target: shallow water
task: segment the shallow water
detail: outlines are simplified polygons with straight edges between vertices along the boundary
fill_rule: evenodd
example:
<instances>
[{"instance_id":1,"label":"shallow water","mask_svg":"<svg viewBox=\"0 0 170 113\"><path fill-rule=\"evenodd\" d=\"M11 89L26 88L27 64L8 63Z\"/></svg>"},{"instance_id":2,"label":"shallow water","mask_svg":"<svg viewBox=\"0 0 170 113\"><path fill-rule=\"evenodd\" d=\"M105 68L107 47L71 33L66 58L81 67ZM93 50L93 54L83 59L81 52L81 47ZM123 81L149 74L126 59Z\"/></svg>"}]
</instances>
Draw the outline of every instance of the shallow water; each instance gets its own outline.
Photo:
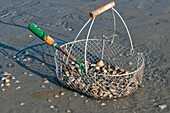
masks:
<instances>
[{"instance_id":1,"label":"shallow water","mask_svg":"<svg viewBox=\"0 0 170 113\"><path fill-rule=\"evenodd\" d=\"M138 89L135 93L124 98L109 100L94 100L88 97L80 96L83 94L77 94L73 91L62 87L58 82L55 76L55 66L53 57L54 53L54 49L49 47L40 40L27 30L27 25L32 22L37 24L44 29L61 44L68 42L74 39L79 30L88 19L88 13L102 5L109 2L111 0L68 0L26 0L1 0L0 7L0 32L1 36L0 41L0 72L7 71L17 78L21 82L17 84L12 81L11 86L4 91L0 91L0 111L4 113L22 113L28 111L31 113L55 112L64 113L68 108L74 113L134 113L168 113L170 108L170 84L169 86L170 78L170 51L169 53L170 43L169 31L170 25L170 9L169 7L170 1L166 0L115 0L116 4L115 8L125 20L130 30L136 51L137 50L144 53L145 61L145 72L142 87ZM102 35L111 36L113 26L111 25L112 21L111 14L109 11L97 17L92 30L91 37L102 37ZM126 32L120 20L116 16L117 24L117 28L115 42L124 46L130 47ZM80 39L86 38L87 28L80 37ZM48 84L43 83L43 78L46 78L51 82ZM55 105L57 109L50 109L49 105ZM66 94L61 97L60 92L66 92ZM161 109L160 105L165 105L168 107ZM14 66L10 68L8 66L11 62ZM59 98L53 98L55 94L59 95ZM17 86L21 86L22 89L16 90ZM20 106L20 105L23 101L26 105ZM102 103L106 103L106 105L102 107ZM27 71L28 75L22 73ZM50 97L51 101L47 101Z\"/></svg>"}]
</instances>

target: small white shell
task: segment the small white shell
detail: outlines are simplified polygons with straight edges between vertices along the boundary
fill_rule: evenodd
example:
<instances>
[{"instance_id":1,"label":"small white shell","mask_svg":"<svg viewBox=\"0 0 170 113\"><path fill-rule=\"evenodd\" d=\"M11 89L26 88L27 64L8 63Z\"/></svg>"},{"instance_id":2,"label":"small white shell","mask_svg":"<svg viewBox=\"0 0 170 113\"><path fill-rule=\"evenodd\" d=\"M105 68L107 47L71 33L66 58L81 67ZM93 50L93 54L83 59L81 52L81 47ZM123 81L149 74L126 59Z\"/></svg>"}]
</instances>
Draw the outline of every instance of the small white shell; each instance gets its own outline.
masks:
<instances>
[{"instance_id":1,"label":"small white shell","mask_svg":"<svg viewBox=\"0 0 170 113\"><path fill-rule=\"evenodd\" d=\"M41 85L42 89L43 88L47 87L45 85Z\"/></svg>"},{"instance_id":2,"label":"small white shell","mask_svg":"<svg viewBox=\"0 0 170 113\"><path fill-rule=\"evenodd\" d=\"M162 110L166 108L168 106L165 104L161 104L163 105L159 105L159 108Z\"/></svg>"},{"instance_id":3,"label":"small white shell","mask_svg":"<svg viewBox=\"0 0 170 113\"><path fill-rule=\"evenodd\" d=\"M5 90L3 87L2 91L4 92Z\"/></svg>"},{"instance_id":4,"label":"small white shell","mask_svg":"<svg viewBox=\"0 0 170 113\"><path fill-rule=\"evenodd\" d=\"M46 84L50 82L46 79L44 79L44 83Z\"/></svg>"},{"instance_id":5,"label":"small white shell","mask_svg":"<svg viewBox=\"0 0 170 113\"><path fill-rule=\"evenodd\" d=\"M50 105L51 110L52 109L55 109L57 107L53 105Z\"/></svg>"},{"instance_id":6,"label":"small white shell","mask_svg":"<svg viewBox=\"0 0 170 113\"><path fill-rule=\"evenodd\" d=\"M105 103L101 103L101 106L105 106L107 104Z\"/></svg>"},{"instance_id":7,"label":"small white shell","mask_svg":"<svg viewBox=\"0 0 170 113\"><path fill-rule=\"evenodd\" d=\"M22 102L21 104L20 102L20 106L22 106L26 104Z\"/></svg>"},{"instance_id":8,"label":"small white shell","mask_svg":"<svg viewBox=\"0 0 170 113\"><path fill-rule=\"evenodd\" d=\"M10 79L15 80L16 79L15 76L11 76L13 77Z\"/></svg>"},{"instance_id":9,"label":"small white shell","mask_svg":"<svg viewBox=\"0 0 170 113\"><path fill-rule=\"evenodd\" d=\"M89 101L90 100L85 100L85 103L88 103Z\"/></svg>"},{"instance_id":10,"label":"small white shell","mask_svg":"<svg viewBox=\"0 0 170 113\"><path fill-rule=\"evenodd\" d=\"M68 109L66 111L67 113L71 113L72 111Z\"/></svg>"},{"instance_id":11,"label":"small white shell","mask_svg":"<svg viewBox=\"0 0 170 113\"><path fill-rule=\"evenodd\" d=\"M3 81L7 79L6 77L2 77L1 80Z\"/></svg>"},{"instance_id":12,"label":"small white shell","mask_svg":"<svg viewBox=\"0 0 170 113\"><path fill-rule=\"evenodd\" d=\"M84 95L79 96L82 98L84 98Z\"/></svg>"},{"instance_id":13,"label":"small white shell","mask_svg":"<svg viewBox=\"0 0 170 113\"><path fill-rule=\"evenodd\" d=\"M17 88L16 86L16 90L22 89L21 88L19 85Z\"/></svg>"},{"instance_id":14,"label":"small white shell","mask_svg":"<svg viewBox=\"0 0 170 113\"><path fill-rule=\"evenodd\" d=\"M8 87L12 85L10 83L6 83L5 86Z\"/></svg>"},{"instance_id":15,"label":"small white shell","mask_svg":"<svg viewBox=\"0 0 170 113\"><path fill-rule=\"evenodd\" d=\"M65 95L65 92L60 92L61 97L62 96Z\"/></svg>"},{"instance_id":16,"label":"small white shell","mask_svg":"<svg viewBox=\"0 0 170 113\"><path fill-rule=\"evenodd\" d=\"M21 81L17 80L13 83L21 83L19 82Z\"/></svg>"},{"instance_id":17,"label":"small white shell","mask_svg":"<svg viewBox=\"0 0 170 113\"><path fill-rule=\"evenodd\" d=\"M31 38L33 36L31 34L27 37Z\"/></svg>"},{"instance_id":18,"label":"small white shell","mask_svg":"<svg viewBox=\"0 0 170 113\"><path fill-rule=\"evenodd\" d=\"M55 95L55 98L59 98L59 95Z\"/></svg>"},{"instance_id":19,"label":"small white shell","mask_svg":"<svg viewBox=\"0 0 170 113\"><path fill-rule=\"evenodd\" d=\"M47 99L48 103L49 102L53 101L51 99Z\"/></svg>"},{"instance_id":20,"label":"small white shell","mask_svg":"<svg viewBox=\"0 0 170 113\"><path fill-rule=\"evenodd\" d=\"M1 83L1 87L4 87L6 85L2 84Z\"/></svg>"},{"instance_id":21,"label":"small white shell","mask_svg":"<svg viewBox=\"0 0 170 113\"><path fill-rule=\"evenodd\" d=\"M8 79L6 79L5 82L8 83L11 81Z\"/></svg>"}]
</instances>

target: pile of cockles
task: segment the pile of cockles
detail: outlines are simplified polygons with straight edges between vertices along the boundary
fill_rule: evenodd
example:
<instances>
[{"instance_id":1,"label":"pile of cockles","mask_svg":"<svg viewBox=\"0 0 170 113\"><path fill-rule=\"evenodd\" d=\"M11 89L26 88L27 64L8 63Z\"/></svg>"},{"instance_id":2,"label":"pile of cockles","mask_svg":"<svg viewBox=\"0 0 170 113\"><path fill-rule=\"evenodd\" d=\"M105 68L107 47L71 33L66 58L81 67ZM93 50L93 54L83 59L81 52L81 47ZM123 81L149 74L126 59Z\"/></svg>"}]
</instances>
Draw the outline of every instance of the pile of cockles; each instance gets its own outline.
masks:
<instances>
[{"instance_id":1,"label":"pile of cockles","mask_svg":"<svg viewBox=\"0 0 170 113\"><path fill-rule=\"evenodd\" d=\"M71 63L71 65L64 65L62 69L63 73L62 75L58 77L61 83L66 86L70 88L83 93L87 95L96 99L103 99L107 98L108 99L121 97L126 96L135 91L141 83L140 74L138 75L134 73L130 73L129 71L122 68L118 66L113 66L109 64L106 64L101 60L94 64L89 62L86 65L86 71L83 71L79 66L79 65L74 62Z\"/></svg>"},{"instance_id":2,"label":"pile of cockles","mask_svg":"<svg viewBox=\"0 0 170 113\"><path fill-rule=\"evenodd\" d=\"M5 91L5 87L6 88L11 86L11 81L14 81L14 83L20 83L18 82L20 81L16 80L15 76L13 76L9 73L5 71L3 72L1 72L0 75L0 85L2 89L2 91Z\"/></svg>"}]
</instances>

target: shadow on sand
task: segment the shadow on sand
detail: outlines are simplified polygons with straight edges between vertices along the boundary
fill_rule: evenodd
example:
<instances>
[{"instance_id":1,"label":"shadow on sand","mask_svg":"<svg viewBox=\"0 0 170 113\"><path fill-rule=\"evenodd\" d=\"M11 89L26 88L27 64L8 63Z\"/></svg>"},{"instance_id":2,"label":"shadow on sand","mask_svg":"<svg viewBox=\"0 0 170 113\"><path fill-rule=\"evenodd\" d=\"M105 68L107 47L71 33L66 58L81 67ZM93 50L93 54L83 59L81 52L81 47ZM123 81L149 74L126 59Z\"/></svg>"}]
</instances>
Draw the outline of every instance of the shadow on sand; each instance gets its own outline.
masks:
<instances>
[{"instance_id":1,"label":"shadow on sand","mask_svg":"<svg viewBox=\"0 0 170 113\"><path fill-rule=\"evenodd\" d=\"M55 68L55 63L54 59L55 49L46 44L39 44L28 47L22 50L17 50L16 48L0 43L0 53L4 54L7 57L11 59L21 66L22 67L41 77L43 78L47 78L48 80L54 84L59 84L59 83L56 77ZM15 52L15 54L13 55L9 54L9 51Z\"/></svg>"}]
</instances>

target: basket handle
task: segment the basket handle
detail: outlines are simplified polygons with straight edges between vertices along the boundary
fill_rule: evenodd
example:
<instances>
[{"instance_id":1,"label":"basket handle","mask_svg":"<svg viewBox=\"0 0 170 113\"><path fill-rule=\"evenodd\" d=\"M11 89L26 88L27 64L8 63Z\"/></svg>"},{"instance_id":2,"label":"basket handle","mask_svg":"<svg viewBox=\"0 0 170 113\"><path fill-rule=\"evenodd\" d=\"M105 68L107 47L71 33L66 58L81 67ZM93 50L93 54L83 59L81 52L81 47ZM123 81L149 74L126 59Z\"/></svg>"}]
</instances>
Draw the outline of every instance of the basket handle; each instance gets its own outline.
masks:
<instances>
[{"instance_id":1,"label":"basket handle","mask_svg":"<svg viewBox=\"0 0 170 113\"><path fill-rule=\"evenodd\" d=\"M90 18L92 18L92 19L96 17L98 15L109 9L110 9L115 6L115 2L113 1L97 9L96 10L89 13Z\"/></svg>"},{"instance_id":2,"label":"basket handle","mask_svg":"<svg viewBox=\"0 0 170 113\"><path fill-rule=\"evenodd\" d=\"M29 24L28 29L39 38L48 44L52 46L60 51L67 56L68 56L68 53L66 51L59 47L60 46L56 43L58 42L54 42L56 41L43 30L36 25L32 23L33 24ZM77 63L77 61L79 64L79 61L78 61L77 60L74 56L70 55L69 54L69 58L75 62Z\"/></svg>"}]
</instances>

